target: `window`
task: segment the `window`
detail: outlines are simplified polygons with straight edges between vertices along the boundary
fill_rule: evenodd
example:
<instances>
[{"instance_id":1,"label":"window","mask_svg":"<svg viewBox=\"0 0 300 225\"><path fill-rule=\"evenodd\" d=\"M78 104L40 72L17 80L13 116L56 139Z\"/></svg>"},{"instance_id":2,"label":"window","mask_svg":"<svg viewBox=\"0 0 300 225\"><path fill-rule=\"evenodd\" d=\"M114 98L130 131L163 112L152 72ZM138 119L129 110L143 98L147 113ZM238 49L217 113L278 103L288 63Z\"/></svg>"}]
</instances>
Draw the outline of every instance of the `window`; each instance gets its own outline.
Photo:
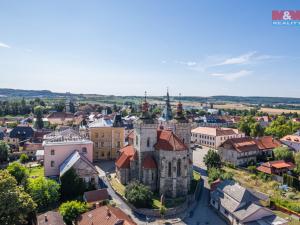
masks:
<instances>
[{"instance_id":1,"label":"window","mask_svg":"<svg viewBox=\"0 0 300 225\"><path fill-rule=\"evenodd\" d=\"M152 178L152 182L154 179L154 172L151 173Z\"/></svg>"},{"instance_id":2,"label":"window","mask_svg":"<svg viewBox=\"0 0 300 225\"><path fill-rule=\"evenodd\" d=\"M172 166L170 161L168 164L168 176L171 177L171 166Z\"/></svg>"},{"instance_id":3,"label":"window","mask_svg":"<svg viewBox=\"0 0 300 225\"><path fill-rule=\"evenodd\" d=\"M104 155L104 152L101 152L101 156L104 157L105 153Z\"/></svg>"},{"instance_id":4,"label":"window","mask_svg":"<svg viewBox=\"0 0 300 225\"><path fill-rule=\"evenodd\" d=\"M51 155L55 155L55 150L53 148L51 151Z\"/></svg>"},{"instance_id":5,"label":"window","mask_svg":"<svg viewBox=\"0 0 300 225\"><path fill-rule=\"evenodd\" d=\"M95 147L98 148L99 144L98 146L98 142L95 142Z\"/></svg>"},{"instance_id":6,"label":"window","mask_svg":"<svg viewBox=\"0 0 300 225\"><path fill-rule=\"evenodd\" d=\"M121 144L119 140L117 143L117 148L120 148Z\"/></svg>"},{"instance_id":7,"label":"window","mask_svg":"<svg viewBox=\"0 0 300 225\"><path fill-rule=\"evenodd\" d=\"M181 161L182 160L178 159L177 164L177 175L178 177L181 176Z\"/></svg>"},{"instance_id":8,"label":"window","mask_svg":"<svg viewBox=\"0 0 300 225\"><path fill-rule=\"evenodd\" d=\"M182 142L185 143L185 139L183 137Z\"/></svg>"},{"instance_id":9,"label":"window","mask_svg":"<svg viewBox=\"0 0 300 225\"><path fill-rule=\"evenodd\" d=\"M101 142L101 147L104 147L104 142Z\"/></svg>"},{"instance_id":10,"label":"window","mask_svg":"<svg viewBox=\"0 0 300 225\"><path fill-rule=\"evenodd\" d=\"M147 141L147 147L150 147L150 138L148 136Z\"/></svg>"},{"instance_id":11,"label":"window","mask_svg":"<svg viewBox=\"0 0 300 225\"><path fill-rule=\"evenodd\" d=\"M51 167L55 167L55 161L51 161Z\"/></svg>"},{"instance_id":12,"label":"window","mask_svg":"<svg viewBox=\"0 0 300 225\"><path fill-rule=\"evenodd\" d=\"M136 136L136 145L138 145L138 136Z\"/></svg>"},{"instance_id":13,"label":"window","mask_svg":"<svg viewBox=\"0 0 300 225\"><path fill-rule=\"evenodd\" d=\"M98 138L99 136L99 134L97 133L95 133L95 138Z\"/></svg>"},{"instance_id":14,"label":"window","mask_svg":"<svg viewBox=\"0 0 300 225\"><path fill-rule=\"evenodd\" d=\"M87 148L85 147L83 147L82 150L83 153L87 153Z\"/></svg>"}]
</instances>

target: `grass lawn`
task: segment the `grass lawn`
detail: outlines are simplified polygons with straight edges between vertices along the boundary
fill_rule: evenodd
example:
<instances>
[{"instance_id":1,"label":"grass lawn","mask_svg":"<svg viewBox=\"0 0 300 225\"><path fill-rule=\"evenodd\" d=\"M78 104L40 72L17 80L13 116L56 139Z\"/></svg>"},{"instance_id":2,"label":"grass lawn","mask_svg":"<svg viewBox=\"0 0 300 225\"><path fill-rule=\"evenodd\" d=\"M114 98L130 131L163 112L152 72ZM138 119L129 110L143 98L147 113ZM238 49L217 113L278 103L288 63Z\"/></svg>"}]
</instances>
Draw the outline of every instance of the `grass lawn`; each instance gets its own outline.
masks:
<instances>
[{"instance_id":1,"label":"grass lawn","mask_svg":"<svg viewBox=\"0 0 300 225\"><path fill-rule=\"evenodd\" d=\"M289 215L284 213L280 211L273 211L276 215L280 217L289 221L288 225L300 225L300 221L298 221Z\"/></svg>"},{"instance_id":2,"label":"grass lawn","mask_svg":"<svg viewBox=\"0 0 300 225\"><path fill-rule=\"evenodd\" d=\"M42 166L36 166L38 167L34 167L28 168L29 173L29 177L33 178L42 177L44 176L44 167Z\"/></svg>"},{"instance_id":3,"label":"grass lawn","mask_svg":"<svg viewBox=\"0 0 300 225\"><path fill-rule=\"evenodd\" d=\"M124 197L125 197L125 186L119 182L117 178L114 176L112 176L110 180L110 183L113 188L116 192Z\"/></svg>"}]
</instances>

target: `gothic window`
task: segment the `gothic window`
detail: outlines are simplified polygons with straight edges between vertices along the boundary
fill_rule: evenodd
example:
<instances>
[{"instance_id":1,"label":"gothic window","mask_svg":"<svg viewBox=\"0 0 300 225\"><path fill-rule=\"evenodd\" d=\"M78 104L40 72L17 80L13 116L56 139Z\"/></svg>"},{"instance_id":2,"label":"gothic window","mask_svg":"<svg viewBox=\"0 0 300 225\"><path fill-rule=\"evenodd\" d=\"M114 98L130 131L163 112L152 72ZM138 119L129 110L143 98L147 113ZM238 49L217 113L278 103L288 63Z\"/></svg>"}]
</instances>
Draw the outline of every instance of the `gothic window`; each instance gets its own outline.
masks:
<instances>
[{"instance_id":1,"label":"gothic window","mask_svg":"<svg viewBox=\"0 0 300 225\"><path fill-rule=\"evenodd\" d=\"M154 179L154 172L151 173L152 177L152 182Z\"/></svg>"},{"instance_id":2,"label":"gothic window","mask_svg":"<svg viewBox=\"0 0 300 225\"><path fill-rule=\"evenodd\" d=\"M185 139L183 137L182 142L185 143Z\"/></svg>"},{"instance_id":3,"label":"gothic window","mask_svg":"<svg viewBox=\"0 0 300 225\"><path fill-rule=\"evenodd\" d=\"M168 164L168 176L171 177L171 166L172 166L170 161Z\"/></svg>"},{"instance_id":4,"label":"gothic window","mask_svg":"<svg viewBox=\"0 0 300 225\"><path fill-rule=\"evenodd\" d=\"M147 147L150 147L150 138L148 136L147 141Z\"/></svg>"},{"instance_id":5,"label":"gothic window","mask_svg":"<svg viewBox=\"0 0 300 225\"><path fill-rule=\"evenodd\" d=\"M181 176L181 161L182 160L178 159L177 164L177 175L178 177Z\"/></svg>"},{"instance_id":6,"label":"gothic window","mask_svg":"<svg viewBox=\"0 0 300 225\"><path fill-rule=\"evenodd\" d=\"M136 136L136 145L138 145L138 136Z\"/></svg>"}]
</instances>

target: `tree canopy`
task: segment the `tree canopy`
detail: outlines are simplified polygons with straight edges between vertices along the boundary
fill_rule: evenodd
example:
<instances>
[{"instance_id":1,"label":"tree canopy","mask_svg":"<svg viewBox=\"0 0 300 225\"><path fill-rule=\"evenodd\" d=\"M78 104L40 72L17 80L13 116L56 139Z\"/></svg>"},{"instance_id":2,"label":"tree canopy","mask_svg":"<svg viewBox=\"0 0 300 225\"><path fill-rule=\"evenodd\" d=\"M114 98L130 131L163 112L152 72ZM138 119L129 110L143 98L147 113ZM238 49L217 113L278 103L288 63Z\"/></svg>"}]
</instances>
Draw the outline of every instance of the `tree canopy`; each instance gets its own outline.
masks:
<instances>
[{"instance_id":1,"label":"tree canopy","mask_svg":"<svg viewBox=\"0 0 300 225\"><path fill-rule=\"evenodd\" d=\"M278 147L273 150L274 156L276 160L280 160L293 161L293 152L287 147Z\"/></svg>"},{"instance_id":2,"label":"tree canopy","mask_svg":"<svg viewBox=\"0 0 300 225\"><path fill-rule=\"evenodd\" d=\"M33 200L37 203L38 207L39 210L48 209L46 208L56 203L59 199L60 195L59 190L60 186L59 185L56 181L43 177L39 177L34 179L29 179L28 188L27 186L28 193L32 196Z\"/></svg>"},{"instance_id":3,"label":"tree canopy","mask_svg":"<svg viewBox=\"0 0 300 225\"><path fill-rule=\"evenodd\" d=\"M9 147L4 141L0 141L0 163L4 163L2 162L7 161L9 149Z\"/></svg>"},{"instance_id":4,"label":"tree canopy","mask_svg":"<svg viewBox=\"0 0 300 225\"><path fill-rule=\"evenodd\" d=\"M87 211L88 208L86 204L82 202L78 201L68 201L60 205L59 210L60 214L62 215L64 220L67 225L71 225L76 219L79 215Z\"/></svg>"},{"instance_id":5,"label":"tree canopy","mask_svg":"<svg viewBox=\"0 0 300 225\"><path fill-rule=\"evenodd\" d=\"M203 160L208 169L213 167L217 168L221 168L221 159L218 153L215 151L211 149L209 149L209 150L205 156L204 156Z\"/></svg>"},{"instance_id":6,"label":"tree canopy","mask_svg":"<svg viewBox=\"0 0 300 225\"><path fill-rule=\"evenodd\" d=\"M21 186L17 186L17 182L13 176L9 174L9 172L5 170L0 170L0 225L17 225L26 223L26 220L29 214L34 212L36 205L32 199L29 194L27 194Z\"/></svg>"},{"instance_id":7,"label":"tree canopy","mask_svg":"<svg viewBox=\"0 0 300 225\"><path fill-rule=\"evenodd\" d=\"M61 195L63 199L72 199L82 195L85 191L86 189L86 185L84 181L77 175L75 170L72 168L71 167L61 178Z\"/></svg>"},{"instance_id":8,"label":"tree canopy","mask_svg":"<svg viewBox=\"0 0 300 225\"><path fill-rule=\"evenodd\" d=\"M278 138L281 138L286 135L294 133L298 130L300 129L300 123L294 122L292 120L288 119L284 116L279 116L274 120L273 120L269 126L265 129L265 134L274 136Z\"/></svg>"},{"instance_id":9,"label":"tree canopy","mask_svg":"<svg viewBox=\"0 0 300 225\"><path fill-rule=\"evenodd\" d=\"M29 174L28 169L23 165L18 162L14 162L10 164L9 165L7 168L8 172L15 178L19 186L21 183L24 187L26 185L28 176Z\"/></svg>"},{"instance_id":10,"label":"tree canopy","mask_svg":"<svg viewBox=\"0 0 300 225\"><path fill-rule=\"evenodd\" d=\"M259 124L261 123L257 122L253 116L245 116L247 117L242 117L239 123L238 124L238 128L248 136L254 137L263 136L264 134L264 128Z\"/></svg>"},{"instance_id":11,"label":"tree canopy","mask_svg":"<svg viewBox=\"0 0 300 225\"><path fill-rule=\"evenodd\" d=\"M36 106L34 109L34 113L36 117L35 127L39 129L42 129L44 126L43 119L43 115L44 107L42 106Z\"/></svg>"},{"instance_id":12,"label":"tree canopy","mask_svg":"<svg viewBox=\"0 0 300 225\"><path fill-rule=\"evenodd\" d=\"M153 193L151 191L148 187L140 183L137 182L133 182L126 186L125 192L125 196L129 202L138 208L146 208L152 205L152 197Z\"/></svg>"}]
</instances>

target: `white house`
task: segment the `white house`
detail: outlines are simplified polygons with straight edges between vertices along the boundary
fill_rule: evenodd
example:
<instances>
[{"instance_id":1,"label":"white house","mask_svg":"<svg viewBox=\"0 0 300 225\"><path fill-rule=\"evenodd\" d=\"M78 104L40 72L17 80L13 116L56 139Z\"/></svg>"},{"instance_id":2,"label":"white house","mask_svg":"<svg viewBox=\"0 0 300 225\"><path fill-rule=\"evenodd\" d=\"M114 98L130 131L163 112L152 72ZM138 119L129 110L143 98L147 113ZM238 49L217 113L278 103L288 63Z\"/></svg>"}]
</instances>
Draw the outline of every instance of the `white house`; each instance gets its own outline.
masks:
<instances>
[{"instance_id":1,"label":"white house","mask_svg":"<svg viewBox=\"0 0 300 225\"><path fill-rule=\"evenodd\" d=\"M236 129L228 128L224 128L204 127L197 127L190 132L192 133L191 140L192 142L198 144L214 148L217 148L228 139L244 137L245 135L246 134L240 132Z\"/></svg>"},{"instance_id":2,"label":"white house","mask_svg":"<svg viewBox=\"0 0 300 225\"><path fill-rule=\"evenodd\" d=\"M289 135L285 136L279 140L281 141L281 142L297 152L300 152L300 136L296 134L292 135Z\"/></svg>"}]
</instances>

